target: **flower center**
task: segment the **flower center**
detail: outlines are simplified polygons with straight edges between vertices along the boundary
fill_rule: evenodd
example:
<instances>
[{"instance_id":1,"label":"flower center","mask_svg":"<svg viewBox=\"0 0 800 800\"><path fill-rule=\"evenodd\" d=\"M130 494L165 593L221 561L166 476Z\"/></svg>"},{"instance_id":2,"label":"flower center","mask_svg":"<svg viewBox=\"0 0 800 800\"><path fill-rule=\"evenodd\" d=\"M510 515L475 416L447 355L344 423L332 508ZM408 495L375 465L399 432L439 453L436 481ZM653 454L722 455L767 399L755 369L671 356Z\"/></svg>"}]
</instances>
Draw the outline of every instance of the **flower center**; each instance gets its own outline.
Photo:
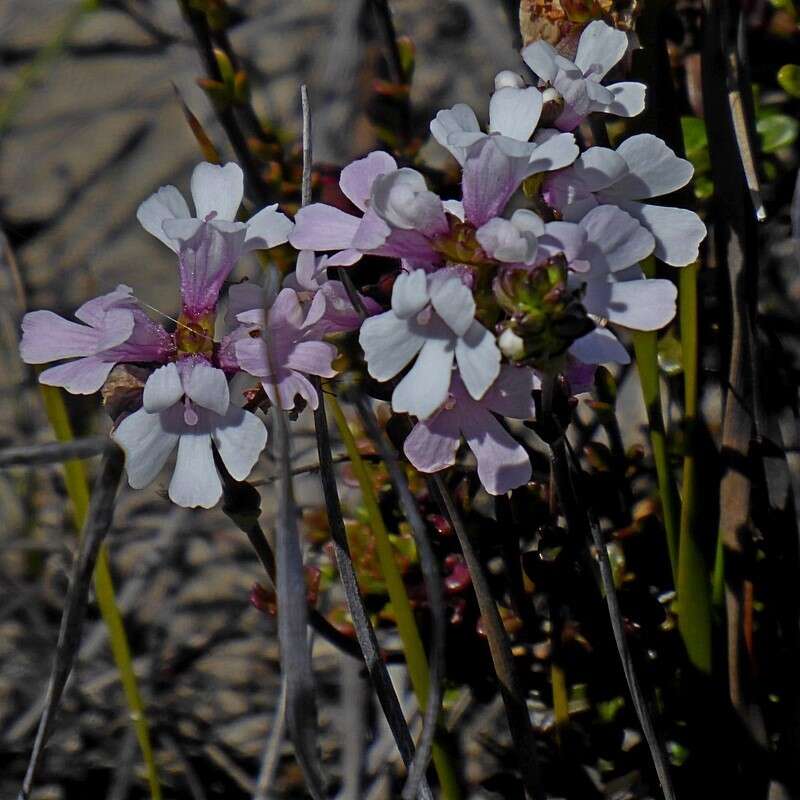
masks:
<instances>
[{"instance_id":1,"label":"flower center","mask_svg":"<svg viewBox=\"0 0 800 800\"><path fill-rule=\"evenodd\" d=\"M448 214L448 220L450 224L450 229L449 233L436 238L433 243L434 248L449 261L474 266L482 266L488 264L496 265L494 261L488 258L482 249L475 236L475 228L467 222L463 222Z\"/></svg>"},{"instance_id":2,"label":"flower center","mask_svg":"<svg viewBox=\"0 0 800 800\"><path fill-rule=\"evenodd\" d=\"M214 352L214 343L213 339L215 316L212 312L207 312L198 316L190 315L184 312L178 317L178 324L175 334L176 344L179 358L191 355L202 355L210 359Z\"/></svg>"}]
</instances>

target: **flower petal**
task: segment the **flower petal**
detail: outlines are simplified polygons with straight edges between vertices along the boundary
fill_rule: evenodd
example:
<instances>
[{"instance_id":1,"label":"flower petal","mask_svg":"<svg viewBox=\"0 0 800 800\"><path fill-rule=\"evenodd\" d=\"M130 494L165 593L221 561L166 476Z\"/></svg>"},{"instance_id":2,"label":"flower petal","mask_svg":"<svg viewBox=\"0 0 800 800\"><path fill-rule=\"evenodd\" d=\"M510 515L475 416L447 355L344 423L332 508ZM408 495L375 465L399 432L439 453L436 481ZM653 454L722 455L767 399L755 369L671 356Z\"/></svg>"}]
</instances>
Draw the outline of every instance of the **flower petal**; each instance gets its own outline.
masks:
<instances>
[{"instance_id":1,"label":"flower petal","mask_svg":"<svg viewBox=\"0 0 800 800\"><path fill-rule=\"evenodd\" d=\"M489 128L491 132L495 132L511 138L526 141L531 137L540 117L543 103L542 96L538 89L530 87L524 89L505 87L494 92L491 97L489 108Z\"/></svg>"},{"instance_id":2,"label":"flower petal","mask_svg":"<svg viewBox=\"0 0 800 800\"><path fill-rule=\"evenodd\" d=\"M451 134L464 132L481 133L479 124L475 112L466 104L457 104L450 109L440 110L430 124L430 131L437 142L449 151L462 166L466 157L466 152L464 148L450 143Z\"/></svg>"},{"instance_id":3,"label":"flower petal","mask_svg":"<svg viewBox=\"0 0 800 800\"><path fill-rule=\"evenodd\" d=\"M535 403L531 392L541 384L533 370L527 367L520 367L509 365L503 365L497 378L482 399L482 405L500 415L517 419L530 420L535 418Z\"/></svg>"},{"instance_id":4,"label":"flower petal","mask_svg":"<svg viewBox=\"0 0 800 800\"><path fill-rule=\"evenodd\" d=\"M603 190L621 180L629 171L628 164L620 154L610 148L602 147L591 147L581 154L572 167L575 176L579 179L584 190L592 192Z\"/></svg>"},{"instance_id":5,"label":"flower petal","mask_svg":"<svg viewBox=\"0 0 800 800\"><path fill-rule=\"evenodd\" d=\"M590 23L581 34L575 58L575 63L581 70L584 75L595 75L602 79L623 57L628 47L628 38L625 32L612 28L599 19Z\"/></svg>"},{"instance_id":6,"label":"flower petal","mask_svg":"<svg viewBox=\"0 0 800 800\"><path fill-rule=\"evenodd\" d=\"M178 453L172 479L169 486L169 497L177 505L188 508L195 507L212 508L222 496L222 485L213 459L211 434L206 430L202 430L205 426L197 425L201 430L182 433L178 443Z\"/></svg>"},{"instance_id":7,"label":"flower petal","mask_svg":"<svg viewBox=\"0 0 800 800\"><path fill-rule=\"evenodd\" d=\"M471 290L456 275L440 280L433 280L431 286L431 302L436 312L453 332L458 336L463 336L473 323L476 307Z\"/></svg>"},{"instance_id":8,"label":"flower petal","mask_svg":"<svg viewBox=\"0 0 800 800\"><path fill-rule=\"evenodd\" d=\"M329 378L336 375L336 370L332 368L332 362L338 353L335 346L329 343L320 341L305 341L297 343L289 354L284 366L303 373Z\"/></svg>"},{"instance_id":9,"label":"flower petal","mask_svg":"<svg viewBox=\"0 0 800 800\"><path fill-rule=\"evenodd\" d=\"M461 410L461 429L469 447L476 457L479 478L486 491L493 495L501 495L528 482L532 473L530 459L524 448L512 438L493 415L476 403L472 403Z\"/></svg>"},{"instance_id":10,"label":"flower petal","mask_svg":"<svg viewBox=\"0 0 800 800\"><path fill-rule=\"evenodd\" d=\"M281 370L279 374L279 380L269 379L264 380L262 384L268 397L273 404L287 411L291 410L295 407L297 394L304 399L312 410L316 410L319 401L317 393L314 387L305 376L300 373L289 370Z\"/></svg>"},{"instance_id":11,"label":"flower petal","mask_svg":"<svg viewBox=\"0 0 800 800\"><path fill-rule=\"evenodd\" d=\"M545 223L545 232L538 240L538 244L536 260L539 263L559 253L563 253L571 269L582 271L588 270L588 264L577 261L582 254L587 240L587 233L580 225L570 222L556 222Z\"/></svg>"},{"instance_id":12,"label":"flower petal","mask_svg":"<svg viewBox=\"0 0 800 800\"><path fill-rule=\"evenodd\" d=\"M244 186L243 172L236 163L230 162L222 166L203 162L196 166L191 177L191 191L195 206L197 219L204 220L214 211L216 219L234 221L242 201Z\"/></svg>"},{"instance_id":13,"label":"flower petal","mask_svg":"<svg viewBox=\"0 0 800 800\"><path fill-rule=\"evenodd\" d=\"M528 66L542 81L553 84L558 71L557 54L555 50L549 43L539 40L525 47L521 52L522 58Z\"/></svg>"},{"instance_id":14,"label":"flower petal","mask_svg":"<svg viewBox=\"0 0 800 800\"><path fill-rule=\"evenodd\" d=\"M194 364L183 376L184 393L195 403L220 415L224 415L230 404L230 397L227 379L224 372L219 369L203 363Z\"/></svg>"},{"instance_id":15,"label":"flower petal","mask_svg":"<svg viewBox=\"0 0 800 800\"><path fill-rule=\"evenodd\" d=\"M399 413L406 412L414 415L421 419L425 419L435 412L446 400L451 378L453 358L453 342L448 338L435 336L426 339L412 368L396 387L392 395L392 409Z\"/></svg>"},{"instance_id":16,"label":"flower petal","mask_svg":"<svg viewBox=\"0 0 800 800\"><path fill-rule=\"evenodd\" d=\"M173 251L177 251L176 245L165 233L163 229L163 223L168 220L175 219L188 219L191 215L188 205L182 195L176 187L170 185L162 187L138 206L136 217L144 229L161 241Z\"/></svg>"},{"instance_id":17,"label":"flower petal","mask_svg":"<svg viewBox=\"0 0 800 800\"><path fill-rule=\"evenodd\" d=\"M270 375L271 371L268 362L266 344L261 336L249 337L250 336L235 341L234 349L237 361L241 369L256 377L264 377Z\"/></svg>"},{"instance_id":18,"label":"flower petal","mask_svg":"<svg viewBox=\"0 0 800 800\"><path fill-rule=\"evenodd\" d=\"M128 286L120 284L111 292L89 300L84 303L74 312L74 316L79 320L93 327L101 327L105 321L108 311L115 308L120 309L132 310L138 307L137 301L133 295L133 290Z\"/></svg>"},{"instance_id":19,"label":"flower petal","mask_svg":"<svg viewBox=\"0 0 800 800\"><path fill-rule=\"evenodd\" d=\"M627 268L649 256L654 251L655 243L654 236L633 217L615 206L602 205L593 209L578 223L587 233L588 242L602 253L603 266L613 272Z\"/></svg>"},{"instance_id":20,"label":"flower petal","mask_svg":"<svg viewBox=\"0 0 800 800\"><path fill-rule=\"evenodd\" d=\"M381 218L391 226L403 230L415 230L427 236L434 236L449 231L441 199L428 189L424 177L418 172L410 168L402 168L392 172L375 178L372 191L371 207Z\"/></svg>"},{"instance_id":21,"label":"flower petal","mask_svg":"<svg viewBox=\"0 0 800 800\"><path fill-rule=\"evenodd\" d=\"M256 415L231 404L225 415L217 421L212 431L212 437L220 456L228 471L235 480L242 481L248 477L267 441L267 430L264 424Z\"/></svg>"},{"instance_id":22,"label":"flower petal","mask_svg":"<svg viewBox=\"0 0 800 800\"><path fill-rule=\"evenodd\" d=\"M462 179L463 202L467 220L476 227L480 227L491 219L500 216L513 193L528 174L528 158L513 158L504 152L494 136L485 138L471 150L464 164Z\"/></svg>"},{"instance_id":23,"label":"flower petal","mask_svg":"<svg viewBox=\"0 0 800 800\"><path fill-rule=\"evenodd\" d=\"M460 433L457 414L444 409L427 420L418 422L404 442L404 453L414 467L423 473L433 473L451 466L455 463L455 457L460 441Z\"/></svg>"},{"instance_id":24,"label":"flower petal","mask_svg":"<svg viewBox=\"0 0 800 800\"><path fill-rule=\"evenodd\" d=\"M126 469L130 486L135 489L143 488L155 479L178 442L180 433L186 427L183 423L181 409L177 408L161 413L149 413L143 408L125 417L113 432L112 437L126 453Z\"/></svg>"},{"instance_id":25,"label":"flower petal","mask_svg":"<svg viewBox=\"0 0 800 800\"><path fill-rule=\"evenodd\" d=\"M369 208L360 222L351 242L351 247L360 252L374 251L383 245L392 232L391 227L382 219L378 216L374 209ZM339 263L342 257L340 252L337 259L335 256L329 261Z\"/></svg>"},{"instance_id":26,"label":"flower petal","mask_svg":"<svg viewBox=\"0 0 800 800\"><path fill-rule=\"evenodd\" d=\"M607 87L613 97L612 101L605 104L600 108L592 109L631 119L644 111L646 100L646 84L635 82L618 82Z\"/></svg>"},{"instance_id":27,"label":"flower petal","mask_svg":"<svg viewBox=\"0 0 800 800\"><path fill-rule=\"evenodd\" d=\"M246 231L245 224L221 221L203 224L199 233L192 241L181 247L179 254L180 287L184 310L194 314L202 314L214 308L218 302L219 294L223 284L234 268L242 252Z\"/></svg>"},{"instance_id":28,"label":"flower petal","mask_svg":"<svg viewBox=\"0 0 800 800\"><path fill-rule=\"evenodd\" d=\"M371 195L373 183L377 177L397 170L397 164L394 158L386 152L380 151L374 151L363 158L353 162L342 169L339 182L340 187L345 196L358 208L362 211L366 211L367 203Z\"/></svg>"},{"instance_id":29,"label":"flower petal","mask_svg":"<svg viewBox=\"0 0 800 800\"><path fill-rule=\"evenodd\" d=\"M605 328L598 328L573 342L569 349L570 354L586 364L595 364L614 363L625 364L630 363L630 357L627 351L612 332Z\"/></svg>"},{"instance_id":30,"label":"flower petal","mask_svg":"<svg viewBox=\"0 0 800 800\"><path fill-rule=\"evenodd\" d=\"M184 393L184 388L175 362L157 368L147 379L143 393L143 406L146 411L153 413L168 409L180 400Z\"/></svg>"},{"instance_id":31,"label":"flower petal","mask_svg":"<svg viewBox=\"0 0 800 800\"><path fill-rule=\"evenodd\" d=\"M694 174L694 169L690 162L677 156L662 140L651 134L638 134L627 139L617 148L617 152L628 163L629 173L614 185L605 191L604 195L625 200L636 200L654 197L670 193L686 185Z\"/></svg>"},{"instance_id":32,"label":"flower petal","mask_svg":"<svg viewBox=\"0 0 800 800\"><path fill-rule=\"evenodd\" d=\"M579 149L572 133L560 133L549 136L539 144L530 157L527 173L529 175L539 172L550 171L564 168L572 164L579 155Z\"/></svg>"},{"instance_id":33,"label":"flower petal","mask_svg":"<svg viewBox=\"0 0 800 800\"><path fill-rule=\"evenodd\" d=\"M245 237L245 251L260 249L268 249L287 242L294 225L286 215L277 211L278 205L274 204L263 209L251 217L247 222L247 231Z\"/></svg>"},{"instance_id":34,"label":"flower petal","mask_svg":"<svg viewBox=\"0 0 800 800\"><path fill-rule=\"evenodd\" d=\"M364 353L370 375L377 380L386 381L398 374L411 361L421 348L425 340L410 324L408 320L399 318L392 310L369 318L363 322L359 335L359 343Z\"/></svg>"},{"instance_id":35,"label":"flower petal","mask_svg":"<svg viewBox=\"0 0 800 800\"><path fill-rule=\"evenodd\" d=\"M325 204L314 203L299 210L295 217L295 226L289 237L290 244L296 249L301 250L305 249L318 251L339 250L349 248L361 222L360 218Z\"/></svg>"},{"instance_id":36,"label":"flower petal","mask_svg":"<svg viewBox=\"0 0 800 800\"><path fill-rule=\"evenodd\" d=\"M458 339L456 346L456 357L461 378L467 390L472 397L477 400L481 399L485 393L499 375L501 354L496 342L494 335L478 322L474 321L465 335Z\"/></svg>"},{"instance_id":37,"label":"flower petal","mask_svg":"<svg viewBox=\"0 0 800 800\"><path fill-rule=\"evenodd\" d=\"M69 321L50 311L39 310L25 314L22 321L22 339L20 345L20 352L23 362L31 364L40 364L68 357L93 355L97 352L98 331L93 328ZM133 327L133 320L131 316L131 331Z\"/></svg>"},{"instance_id":38,"label":"flower petal","mask_svg":"<svg viewBox=\"0 0 800 800\"><path fill-rule=\"evenodd\" d=\"M663 279L648 279L610 283L606 315L611 322L634 330L645 331L653 331L661 329L674 318L676 311L677 288L671 281Z\"/></svg>"},{"instance_id":39,"label":"flower petal","mask_svg":"<svg viewBox=\"0 0 800 800\"><path fill-rule=\"evenodd\" d=\"M61 387L72 394L88 395L98 391L104 384L115 363L114 361L105 361L91 356L82 358L52 367L42 372L39 376L39 382L44 385Z\"/></svg>"},{"instance_id":40,"label":"flower petal","mask_svg":"<svg viewBox=\"0 0 800 800\"><path fill-rule=\"evenodd\" d=\"M707 231L705 225L697 214L687 209L658 206L627 201L619 203L620 207L635 218L653 234L656 244L654 253L657 258L673 266L684 266L697 260L699 253L699 245L705 239Z\"/></svg>"},{"instance_id":41,"label":"flower petal","mask_svg":"<svg viewBox=\"0 0 800 800\"><path fill-rule=\"evenodd\" d=\"M392 290L391 304L394 314L401 319L407 319L419 313L429 302L429 296L426 271L419 269L409 273L400 273L394 283Z\"/></svg>"}]
</instances>

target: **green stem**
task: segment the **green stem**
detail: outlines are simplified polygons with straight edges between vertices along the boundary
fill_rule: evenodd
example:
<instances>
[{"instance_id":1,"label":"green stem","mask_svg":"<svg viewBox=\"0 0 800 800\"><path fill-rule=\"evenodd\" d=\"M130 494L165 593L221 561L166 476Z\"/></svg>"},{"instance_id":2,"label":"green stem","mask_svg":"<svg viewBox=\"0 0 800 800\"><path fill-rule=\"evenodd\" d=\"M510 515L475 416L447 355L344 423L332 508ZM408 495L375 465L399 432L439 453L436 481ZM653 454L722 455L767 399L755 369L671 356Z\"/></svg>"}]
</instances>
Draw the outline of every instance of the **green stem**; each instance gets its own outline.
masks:
<instances>
[{"instance_id":1,"label":"green stem","mask_svg":"<svg viewBox=\"0 0 800 800\"><path fill-rule=\"evenodd\" d=\"M666 434L662 410L657 355L657 337L655 332L637 332L633 333L636 362L649 425L650 438L662 508L667 545L675 586L678 585L679 532L680 504L673 476L668 463Z\"/></svg>"},{"instance_id":2,"label":"green stem","mask_svg":"<svg viewBox=\"0 0 800 800\"><path fill-rule=\"evenodd\" d=\"M162 796L149 731L148 723L140 693L122 617L117 604L109 564L107 547L103 544L99 552L94 574L94 587L99 608L108 632L109 641L145 766L152 800L161 800ZM70 498L73 520L78 531L82 530L88 513L90 493L84 464L79 460L71 460L64 463L66 489ZM41 385L40 387L47 415L57 439L70 442L74 437L62 395L57 388Z\"/></svg>"},{"instance_id":3,"label":"green stem","mask_svg":"<svg viewBox=\"0 0 800 800\"><path fill-rule=\"evenodd\" d=\"M325 400L334 417L342 440L351 462L351 466L360 486L363 501L375 539L376 550L392 607L405 654L410 680L421 710L427 707L429 688L429 668L422 641L404 583L395 559L395 554L383 518L368 469L358 450L356 443L340 405L334 397L328 395ZM455 800L461 796L455 771L447 753L440 743L434 742L432 750L432 759L442 788L442 797L448 800Z\"/></svg>"},{"instance_id":4,"label":"green stem","mask_svg":"<svg viewBox=\"0 0 800 800\"><path fill-rule=\"evenodd\" d=\"M679 281L679 302L680 326L684 379L684 418L686 441L683 472L677 593L679 606L678 625L692 662L704 672L711 672L711 612L707 571L695 534L697 469L695 449L698 406L698 314L697 277L699 267L696 263L681 269ZM714 584L715 590L719 579L722 592L722 561L719 557L715 566Z\"/></svg>"}]
</instances>

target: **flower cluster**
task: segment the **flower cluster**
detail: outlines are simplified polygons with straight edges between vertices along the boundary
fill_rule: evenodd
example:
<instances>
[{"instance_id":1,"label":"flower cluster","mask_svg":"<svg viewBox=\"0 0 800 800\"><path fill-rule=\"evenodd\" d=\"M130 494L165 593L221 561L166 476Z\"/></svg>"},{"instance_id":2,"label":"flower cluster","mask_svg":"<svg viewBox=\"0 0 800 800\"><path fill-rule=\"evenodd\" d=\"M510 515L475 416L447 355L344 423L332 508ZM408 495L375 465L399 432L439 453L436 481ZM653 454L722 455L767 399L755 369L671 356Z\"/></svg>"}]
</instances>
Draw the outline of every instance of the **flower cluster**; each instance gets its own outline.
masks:
<instances>
[{"instance_id":1,"label":"flower cluster","mask_svg":"<svg viewBox=\"0 0 800 800\"><path fill-rule=\"evenodd\" d=\"M261 419L232 396L230 383L239 374L246 373L259 379L268 398L286 410L294 407L297 394L314 407L319 400L306 375L333 376L334 346L323 341L324 334L359 324L356 316L341 313L342 287L320 288L307 310L303 305L301 292L286 287L276 295L253 283L233 284L228 294L227 332L218 339L214 334L220 327L217 314L221 290L243 253L285 243L294 224L274 206L264 208L245 222L235 221L243 196L243 173L235 163L224 165L200 164L193 172L191 185L195 217L177 188L165 186L140 205L137 216L143 227L177 254L182 308L171 333L149 318L127 285L83 305L74 313L82 325L42 310L23 317L21 354L26 363L39 364L65 359L73 359L43 371L39 381L79 394L98 392L117 364L132 364L147 371L135 410L118 417L112 436L125 451L129 485L138 489L154 481L176 447L177 457L168 496L178 505L212 507L223 493L214 453L233 479L245 480L267 442L267 431Z\"/></svg>"},{"instance_id":2,"label":"flower cluster","mask_svg":"<svg viewBox=\"0 0 800 800\"><path fill-rule=\"evenodd\" d=\"M584 28L573 63L541 41L524 48L521 56L537 78L534 86L510 70L496 76L485 132L473 110L462 103L437 113L430 132L461 166L460 199L441 199L422 173L376 151L341 170L342 208L317 202L299 210L293 223L272 205L243 222L235 221L244 190L241 170L234 164L197 166L191 181L195 217L175 187L164 187L142 204L137 215L143 226L177 254L183 308L171 333L149 319L125 285L84 305L75 313L82 326L42 310L25 316L21 355L29 364L77 358L41 372L40 381L78 393L98 391L116 363L133 363L148 370L139 407L117 421L113 436L126 451L129 483L136 488L151 483L177 446L170 496L178 504L212 506L222 492L217 462L238 480L247 477L268 437L263 422L233 399L229 383L240 372L256 378L269 402L291 410L299 397L313 408L320 402L309 375L332 378L337 351L330 334L356 330L369 376L390 386L392 410L416 418L404 452L417 469L430 473L454 464L462 437L476 458L479 479L490 494L504 493L530 480L531 467L526 450L512 435L504 419L531 420L534 414L533 393L543 375L565 374L583 384L593 365L630 360L614 329L656 330L675 315L676 289L670 280L645 278L640 262L652 255L676 267L695 261L706 228L693 212L646 202L686 185L693 168L652 134L633 135L614 149L593 146L581 153L573 131L592 113L633 117L645 107L645 86L632 82L602 83L628 50L628 36L597 20ZM215 338L219 294L242 253L288 242L299 251L296 270L283 282L233 284L228 293L227 331ZM354 307L346 287L327 273L375 256L393 260L391 291L383 305L363 295Z\"/></svg>"},{"instance_id":3,"label":"flower cluster","mask_svg":"<svg viewBox=\"0 0 800 800\"><path fill-rule=\"evenodd\" d=\"M484 133L473 110L462 103L438 113L429 129L461 166L461 200L441 200L418 170L400 166L386 153L374 152L343 169L339 186L358 214L318 203L299 211L289 242L295 247L327 253L328 264L350 266L368 254L400 260L389 308L363 321L358 336L371 377L391 384L392 411L410 414L418 420L404 447L407 457L420 471L431 472L453 465L462 435L475 457L480 480L489 493L501 494L530 480L529 456L498 418L531 419L534 413L532 394L541 374L559 372L585 379L588 367L607 362L626 363L630 357L612 329L654 330L665 326L675 315L676 288L668 279L646 279L639 262L653 254L671 265L686 265L695 259L706 229L694 212L642 202L678 189L691 179L692 167L651 134L632 136L614 150L593 146L581 154L572 131L592 112L632 117L645 108L645 86L634 82L601 83L628 50L628 36L597 20L584 29L573 63L541 41L528 46L521 55L540 81L529 86L513 71L499 73L489 104L489 127ZM532 208L519 207L522 186L538 194Z\"/></svg>"}]
</instances>

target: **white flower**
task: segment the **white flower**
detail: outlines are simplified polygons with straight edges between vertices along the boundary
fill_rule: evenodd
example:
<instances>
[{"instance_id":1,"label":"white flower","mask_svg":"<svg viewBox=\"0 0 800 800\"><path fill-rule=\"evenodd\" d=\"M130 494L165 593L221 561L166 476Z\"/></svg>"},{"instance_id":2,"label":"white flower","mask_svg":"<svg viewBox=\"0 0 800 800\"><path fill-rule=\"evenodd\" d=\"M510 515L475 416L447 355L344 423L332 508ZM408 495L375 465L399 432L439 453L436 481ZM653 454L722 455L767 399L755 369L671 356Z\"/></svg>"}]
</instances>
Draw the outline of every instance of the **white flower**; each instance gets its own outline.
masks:
<instances>
[{"instance_id":1,"label":"white flower","mask_svg":"<svg viewBox=\"0 0 800 800\"><path fill-rule=\"evenodd\" d=\"M605 147L592 147L585 151L573 165L556 175L548 177L544 185L544 197L549 204L561 211L565 220L578 221L599 204L616 205L634 217L654 235L656 244L654 252L657 258L674 266L682 266L697 260L700 242L706 237L706 227L695 213L686 209L646 204L639 201L671 193L686 185L693 175L693 167L687 160L679 158L662 140L650 134L639 134L626 139L615 151Z\"/></svg>"},{"instance_id":2,"label":"white flower","mask_svg":"<svg viewBox=\"0 0 800 800\"><path fill-rule=\"evenodd\" d=\"M413 366L393 391L392 406L396 412L408 412L422 419L429 417L447 398L454 361L458 364L461 378L469 394L478 401L499 375L501 356L493 335L474 318L476 308L472 293L455 270L443 269L428 277L423 269L401 274L394 283L391 310L363 321L359 339L367 362L369 374L379 381L386 381L396 376L414 360Z\"/></svg>"},{"instance_id":3,"label":"white flower","mask_svg":"<svg viewBox=\"0 0 800 800\"><path fill-rule=\"evenodd\" d=\"M575 357L586 364L629 363L630 357L612 331L605 327L608 323L639 331L653 331L662 328L675 317L677 290L672 282L662 279L646 279L638 263L653 251L654 237L638 221L618 208L610 206L600 206L588 213L578 225L587 238L574 264L583 270L571 273L569 283L572 288L584 287L582 304L597 323L596 329L572 343L569 352ZM563 223L550 223L548 231L571 224Z\"/></svg>"},{"instance_id":4,"label":"white flower","mask_svg":"<svg viewBox=\"0 0 800 800\"><path fill-rule=\"evenodd\" d=\"M538 239L545 231L544 222L534 213L526 209L517 209L509 220L497 217L490 220L476 231L477 240L486 254L499 261L510 263L521 263L529 265L534 263L538 246Z\"/></svg>"},{"instance_id":5,"label":"white flower","mask_svg":"<svg viewBox=\"0 0 800 800\"><path fill-rule=\"evenodd\" d=\"M431 135L463 166L476 145L491 135L505 156L530 164L528 174L562 168L575 160L579 152L573 135L548 129L539 130L530 142L539 121L543 105L542 94L534 87L521 88L509 71L498 74L495 80L497 88L490 99L489 112L489 133L484 133L481 129L474 111L466 104L457 104L450 109L440 110L430 124Z\"/></svg>"},{"instance_id":6,"label":"white flower","mask_svg":"<svg viewBox=\"0 0 800 800\"><path fill-rule=\"evenodd\" d=\"M218 502L222 494L222 486L214 461L212 443L229 473L235 480L243 480L248 476L267 441L267 429L257 416L231 404L226 374L201 359L186 359L157 368L145 383L142 408L123 419L112 435L126 453L126 467L130 486L135 489L145 487L157 477L173 450L177 447L177 458L169 488L169 499L181 506L210 508Z\"/></svg>"},{"instance_id":7,"label":"white flower","mask_svg":"<svg viewBox=\"0 0 800 800\"><path fill-rule=\"evenodd\" d=\"M602 112L624 117L632 117L644 110L646 86L636 82L619 82L606 87L601 84L602 79L623 58L628 46L628 39L625 33L612 28L601 21L593 21L582 32L574 62L562 56L547 42L539 40L522 49L522 57L531 69L542 81L555 89L564 101L565 109L555 122L556 127L565 131L573 131L591 112Z\"/></svg>"},{"instance_id":8,"label":"white flower","mask_svg":"<svg viewBox=\"0 0 800 800\"><path fill-rule=\"evenodd\" d=\"M415 170L408 168L403 168L376 177L372 186L371 206L375 213L391 226L403 230L416 230L428 236L434 236L439 233L446 233L449 229L441 199L428 189L423 176Z\"/></svg>"},{"instance_id":9,"label":"white flower","mask_svg":"<svg viewBox=\"0 0 800 800\"><path fill-rule=\"evenodd\" d=\"M222 166L202 162L194 170L190 181L196 216L192 217L188 204L175 186L163 186L138 207L137 218L145 229L178 254L183 307L191 315L199 315L215 308L221 287L243 253L257 249L267 249L286 242L294 224L283 214L277 211L277 204L264 208L245 222L236 222L236 216L243 198L243 173L238 165L232 162Z\"/></svg>"}]
</instances>

